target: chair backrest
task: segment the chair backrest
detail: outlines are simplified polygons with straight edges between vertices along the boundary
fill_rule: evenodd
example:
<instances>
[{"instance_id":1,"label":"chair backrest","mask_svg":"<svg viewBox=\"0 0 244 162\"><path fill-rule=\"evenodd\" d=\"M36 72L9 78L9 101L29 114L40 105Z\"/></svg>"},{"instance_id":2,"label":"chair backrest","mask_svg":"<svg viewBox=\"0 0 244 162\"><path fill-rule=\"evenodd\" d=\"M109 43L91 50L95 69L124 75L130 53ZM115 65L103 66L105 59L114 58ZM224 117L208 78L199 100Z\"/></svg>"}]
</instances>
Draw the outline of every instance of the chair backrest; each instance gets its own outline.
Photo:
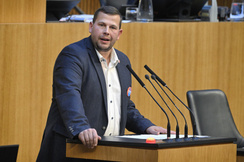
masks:
<instances>
[{"instance_id":1,"label":"chair backrest","mask_svg":"<svg viewBox=\"0 0 244 162\"><path fill-rule=\"evenodd\" d=\"M16 162L18 151L19 145L3 145L5 146L0 146L0 161L3 162Z\"/></svg>"},{"instance_id":2,"label":"chair backrest","mask_svg":"<svg viewBox=\"0 0 244 162\"><path fill-rule=\"evenodd\" d=\"M220 137L233 137L237 138L237 142L236 142L238 147L243 147L244 145L244 140L243 138L237 129L233 119L225 93L222 91L217 89L213 89L211 90L202 90L188 91L187 94L187 98L188 104L190 109L191 108L195 116L196 121L197 133L197 134L202 135L206 135Z\"/></svg>"},{"instance_id":3,"label":"chair backrest","mask_svg":"<svg viewBox=\"0 0 244 162\"><path fill-rule=\"evenodd\" d=\"M121 9L119 8L123 5L126 5L127 4L127 0L104 0L105 5L109 6L113 6L117 8L117 9Z\"/></svg>"}]
</instances>

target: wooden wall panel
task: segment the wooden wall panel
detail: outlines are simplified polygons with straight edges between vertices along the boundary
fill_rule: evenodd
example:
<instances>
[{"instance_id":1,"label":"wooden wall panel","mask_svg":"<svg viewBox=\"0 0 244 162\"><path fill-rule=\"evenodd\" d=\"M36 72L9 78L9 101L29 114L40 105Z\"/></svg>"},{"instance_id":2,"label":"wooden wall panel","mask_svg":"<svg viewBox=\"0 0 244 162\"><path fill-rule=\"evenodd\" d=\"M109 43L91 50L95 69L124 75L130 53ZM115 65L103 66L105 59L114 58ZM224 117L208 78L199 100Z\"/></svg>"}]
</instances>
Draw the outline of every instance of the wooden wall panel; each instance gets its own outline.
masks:
<instances>
[{"instance_id":1,"label":"wooden wall panel","mask_svg":"<svg viewBox=\"0 0 244 162\"><path fill-rule=\"evenodd\" d=\"M242 98L244 94L244 59L243 53L244 43L243 41L244 33L243 29L244 23L204 23L131 23L122 25L123 33L120 39L114 46L127 54L131 61L133 69L135 70L158 101L161 101L144 76L148 72L142 67L146 64L159 75L176 94L186 103L186 92L189 90L218 88L223 90L227 95L233 116L240 133L244 136L244 128L243 124L244 114L244 110L242 106L244 102ZM89 35L88 28L88 23L48 23L46 24L0 24L0 126L0 145L15 144L20 144L18 158L18 162L27 161L35 161L39 148L51 101L52 87L52 72L54 63L58 54L64 46L69 44ZM138 108L144 116L150 119L156 124L166 127L166 121L165 115L133 77L132 99L136 104ZM189 134L192 133L191 124L188 111L174 99L175 102L186 116L188 122ZM178 117L180 125L180 132L184 133L183 128L184 124L183 119L177 111L170 105ZM175 121L172 115L168 115L170 116L172 130L175 130ZM159 103L165 108L163 102Z\"/></svg>"},{"instance_id":2,"label":"wooden wall panel","mask_svg":"<svg viewBox=\"0 0 244 162\"><path fill-rule=\"evenodd\" d=\"M126 52L130 59L135 70L139 75L147 84L150 90L152 90L150 84L144 79L144 75L148 73L143 67L146 64L153 69L182 100L186 103L186 93L188 90L207 89L213 89L218 88L223 90L227 95L231 109L239 130L244 134L244 128L241 122L243 122L242 108L243 84L243 63L244 59L242 54L244 43L239 36L238 31L242 34L243 23L183 23L179 25L178 23L160 23L146 24L135 23L131 24L124 24L123 27L125 35L122 34L121 40L117 44L122 51ZM143 114L149 115L155 122L165 126L166 120L161 111L153 102L143 88L142 89L135 79L134 80L132 97L139 108L148 104L152 107L142 109ZM179 123L181 123L181 131L184 121L177 111L176 113L179 118ZM181 110L186 114L189 120L188 111L181 106ZM174 129L175 121L173 120L172 128ZM129 44L122 43L125 39ZM178 106L179 102L175 101ZM163 103L160 103L165 107Z\"/></svg>"},{"instance_id":3,"label":"wooden wall panel","mask_svg":"<svg viewBox=\"0 0 244 162\"><path fill-rule=\"evenodd\" d=\"M51 101L52 87L52 73L53 67L56 57L63 47L68 44L78 40L82 37L88 36L88 25L68 24L14 24L12 25L0 25L0 70L0 87L1 91L0 96L0 145L15 144L20 144L19 148L18 161L21 162L35 161L39 148L45 124Z\"/></svg>"},{"instance_id":4,"label":"wooden wall panel","mask_svg":"<svg viewBox=\"0 0 244 162\"><path fill-rule=\"evenodd\" d=\"M0 7L0 23L44 23L46 19L46 0L1 0Z\"/></svg>"}]
</instances>

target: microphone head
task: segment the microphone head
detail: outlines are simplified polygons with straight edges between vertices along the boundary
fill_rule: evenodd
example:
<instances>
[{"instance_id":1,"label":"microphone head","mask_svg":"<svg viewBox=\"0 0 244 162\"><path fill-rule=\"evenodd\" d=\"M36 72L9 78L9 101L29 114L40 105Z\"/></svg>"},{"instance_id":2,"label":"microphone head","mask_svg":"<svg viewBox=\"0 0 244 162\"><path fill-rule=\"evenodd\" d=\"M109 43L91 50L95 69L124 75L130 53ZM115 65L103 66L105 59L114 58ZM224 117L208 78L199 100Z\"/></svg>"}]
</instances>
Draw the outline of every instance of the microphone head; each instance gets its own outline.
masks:
<instances>
[{"instance_id":1,"label":"microphone head","mask_svg":"<svg viewBox=\"0 0 244 162\"><path fill-rule=\"evenodd\" d=\"M132 69L129 65L126 65L127 68L135 78L141 85L143 87L145 87L145 85L142 81Z\"/></svg>"},{"instance_id":2,"label":"microphone head","mask_svg":"<svg viewBox=\"0 0 244 162\"><path fill-rule=\"evenodd\" d=\"M152 73L151 78L154 80L156 80L156 76L153 74Z\"/></svg>"},{"instance_id":3,"label":"microphone head","mask_svg":"<svg viewBox=\"0 0 244 162\"><path fill-rule=\"evenodd\" d=\"M146 74L145 77L147 79L149 79L149 75Z\"/></svg>"},{"instance_id":4,"label":"microphone head","mask_svg":"<svg viewBox=\"0 0 244 162\"><path fill-rule=\"evenodd\" d=\"M143 67L151 74L156 74L146 65Z\"/></svg>"}]
</instances>

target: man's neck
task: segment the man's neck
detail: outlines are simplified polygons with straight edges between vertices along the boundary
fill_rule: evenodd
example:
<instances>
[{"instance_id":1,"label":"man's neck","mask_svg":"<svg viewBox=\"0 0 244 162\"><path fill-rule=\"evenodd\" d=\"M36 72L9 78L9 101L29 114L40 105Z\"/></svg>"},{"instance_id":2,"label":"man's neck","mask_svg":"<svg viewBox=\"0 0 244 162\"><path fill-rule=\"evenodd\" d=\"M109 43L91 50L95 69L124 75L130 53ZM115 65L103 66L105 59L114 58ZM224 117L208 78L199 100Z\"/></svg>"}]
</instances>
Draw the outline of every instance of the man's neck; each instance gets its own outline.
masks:
<instances>
[{"instance_id":1,"label":"man's neck","mask_svg":"<svg viewBox=\"0 0 244 162\"><path fill-rule=\"evenodd\" d=\"M106 59L107 63L107 65L109 65L111 58L111 52L113 51L110 51L106 52L100 52L101 55Z\"/></svg>"}]
</instances>

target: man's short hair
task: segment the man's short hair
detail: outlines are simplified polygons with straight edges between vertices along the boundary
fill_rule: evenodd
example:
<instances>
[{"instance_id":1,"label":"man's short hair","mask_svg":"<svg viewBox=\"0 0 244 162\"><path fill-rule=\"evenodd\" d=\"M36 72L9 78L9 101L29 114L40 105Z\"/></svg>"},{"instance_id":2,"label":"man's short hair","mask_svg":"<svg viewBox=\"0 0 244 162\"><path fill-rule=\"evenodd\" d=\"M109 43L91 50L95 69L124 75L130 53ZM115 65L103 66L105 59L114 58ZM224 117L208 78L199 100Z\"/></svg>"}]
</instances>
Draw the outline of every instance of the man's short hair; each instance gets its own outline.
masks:
<instances>
[{"instance_id":1,"label":"man's short hair","mask_svg":"<svg viewBox=\"0 0 244 162\"><path fill-rule=\"evenodd\" d=\"M122 15L121 14L118 10L118 9L112 6L103 6L98 9L96 11L93 18L93 22L94 24L98 16L99 12L100 12L110 15L119 15L120 17L119 29L120 28L121 28L122 19Z\"/></svg>"}]
</instances>

